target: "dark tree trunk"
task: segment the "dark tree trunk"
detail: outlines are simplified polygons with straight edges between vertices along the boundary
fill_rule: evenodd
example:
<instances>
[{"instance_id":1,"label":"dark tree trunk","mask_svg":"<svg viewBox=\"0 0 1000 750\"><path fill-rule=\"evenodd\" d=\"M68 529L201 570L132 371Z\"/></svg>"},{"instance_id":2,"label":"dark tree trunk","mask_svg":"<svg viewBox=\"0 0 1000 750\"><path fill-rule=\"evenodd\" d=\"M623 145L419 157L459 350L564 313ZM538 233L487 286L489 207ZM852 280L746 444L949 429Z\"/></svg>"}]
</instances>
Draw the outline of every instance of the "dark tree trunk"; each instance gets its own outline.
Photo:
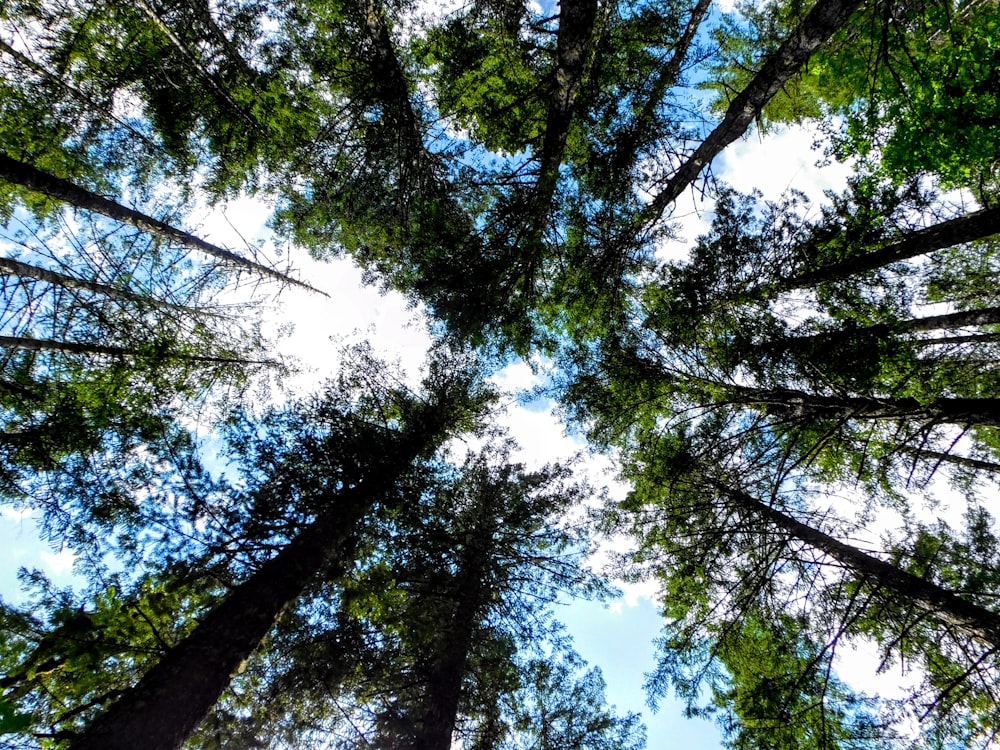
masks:
<instances>
[{"instance_id":1,"label":"dark tree trunk","mask_svg":"<svg viewBox=\"0 0 1000 750\"><path fill-rule=\"evenodd\" d=\"M662 191L656 195L647 210L647 219L654 220L659 217L699 175L721 151L742 135L770 100L824 42L843 26L857 7L861 4L861 0L819 0L797 28L765 62L760 70L742 91L731 102L722 121L679 168Z\"/></svg>"},{"instance_id":2,"label":"dark tree trunk","mask_svg":"<svg viewBox=\"0 0 1000 750\"><path fill-rule=\"evenodd\" d=\"M899 597L942 622L957 628L1000 649L1000 615L973 603L938 585L865 553L797 520L745 493L720 483L715 483L716 489L724 496L736 502L747 511L777 526L796 538L821 551L849 569L861 578Z\"/></svg>"},{"instance_id":3,"label":"dark tree trunk","mask_svg":"<svg viewBox=\"0 0 1000 750\"><path fill-rule=\"evenodd\" d=\"M934 225L911 233L899 240L875 251L861 254L816 270L805 272L779 282L771 288L775 291L787 291L844 279L854 275L878 269L892 263L899 262L964 243L982 239L1000 233L1000 207L992 207Z\"/></svg>"},{"instance_id":4,"label":"dark tree trunk","mask_svg":"<svg viewBox=\"0 0 1000 750\"><path fill-rule=\"evenodd\" d=\"M975 310L969 310L888 323L884 323L858 328L826 331L806 336L790 337L764 343L757 347L758 351L775 352L782 351L813 350L825 346L836 346L851 343L866 343L894 335L955 329L1000 324L1000 306ZM951 337L938 340L913 340L914 344L931 343L963 343L961 337ZM983 339L982 335L968 340Z\"/></svg>"},{"instance_id":5,"label":"dark tree trunk","mask_svg":"<svg viewBox=\"0 0 1000 750\"><path fill-rule=\"evenodd\" d=\"M66 203L76 208L99 214L131 226L165 240L204 252L222 261L251 271L314 291L319 291L309 285L208 242L152 217L96 194L69 181L52 175L0 153L0 178L9 182Z\"/></svg>"},{"instance_id":6,"label":"dark tree trunk","mask_svg":"<svg viewBox=\"0 0 1000 750\"><path fill-rule=\"evenodd\" d=\"M392 452L372 467L367 480L352 488L331 494L324 505L327 509L279 553L239 586L184 639L166 654L127 694L96 719L71 746L71 750L173 750L180 747L213 707L243 663L253 653L280 615L301 593L316 573L329 563L349 563L348 552L356 524L419 454L438 439L437 425L428 425L420 433L405 436Z\"/></svg>"},{"instance_id":7,"label":"dark tree trunk","mask_svg":"<svg viewBox=\"0 0 1000 750\"><path fill-rule=\"evenodd\" d=\"M562 0L557 40L557 56L548 108L545 131L539 156L540 166L533 202L535 208L530 218L538 233L548 213L556 186L573 115L574 105L591 59L598 13L598 0Z\"/></svg>"},{"instance_id":8,"label":"dark tree trunk","mask_svg":"<svg viewBox=\"0 0 1000 750\"><path fill-rule=\"evenodd\" d=\"M445 632L439 641L431 672L428 676L427 706L423 719L422 731L415 744L418 750L449 750L452 746L452 737L457 719L462 686L475 631L481 620L483 604L487 601L488 592L485 576L492 550L483 547L481 537L470 540L462 565L456 593L454 614ZM492 539L492 534L487 534L484 539Z\"/></svg>"},{"instance_id":9,"label":"dark tree trunk","mask_svg":"<svg viewBox=\"0 0 1000 750\"><path fill-rule=\"evenodd\" d=\"M938 464L945 463L974 469L978 471L983 471L993 473L1000 473L1000 463L958 455L951 453L924 449L901 447L899 451L911 456L916 460L921 460Z\"/></svg>"},{"instance_id":10,"label":"dark tree trunk","mask_svg":"<svg viewBox=\"0 0 1000 750\"><path fill-rule=\"evenodd\" d=\"M957 398L942 397L923 403L914 398L879 398L863 396L831 396L814 394L799 390L780 388L767 389L730 385L725 385L728 402L758 407L770 412L822 419L898 420L911 419L950 424L1000 426L1000 399L988 398Z\"/></svg>"},{"instance_id":11,"label":"dark tree trunk","mask_svg":"<svg viewBox=\"0 0 1000 750\"><path fill-rule=\"evenodd\" d=\"M676 81L699 28L711 5L712 0L698 0L680 40L672 51L670 59L658 73L641 111L625 131L616 139L614 161L616 170L628 169L635 161L639 146L646 133L650 131L657 109L669 89Z\"/></svg>"}]
</instances>

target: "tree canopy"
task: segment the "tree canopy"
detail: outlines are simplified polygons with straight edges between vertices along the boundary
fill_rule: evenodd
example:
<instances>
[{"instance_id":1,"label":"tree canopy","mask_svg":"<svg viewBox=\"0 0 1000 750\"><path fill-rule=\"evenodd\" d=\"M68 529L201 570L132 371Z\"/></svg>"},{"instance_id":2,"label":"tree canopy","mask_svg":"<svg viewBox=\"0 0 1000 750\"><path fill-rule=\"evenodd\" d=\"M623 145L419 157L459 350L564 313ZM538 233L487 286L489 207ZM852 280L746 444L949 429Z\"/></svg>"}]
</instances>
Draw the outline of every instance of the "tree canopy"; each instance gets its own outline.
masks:
<instances>
[{"instance_id":1,"label":"tree canopy","mask_svg":"<svg viewBox=\"0 0 1000 750\"><path fill-rule=\"evenodd\" d=\"M130 748L322 746L536 748L641 747L638 720L606 706L600 675L584 666L551 611L559 596L605 594L609 582L584 560L596 534L632 542L615 574L655 581L664 620L658 667L646 679L653 701L674 692L694 715L714 716L733 748L981 747L993 744L1000 718L997 528L991 503L1000 471L1000 300L997 296L999 41L996 0L775 0L742 3L477 0L444 12L413 0L14 1L0 7L0 498L37 514L45 535L77 553L83 586L62 591L38 572L24 574L27 602L2 606L0 737L10 747ZM323 294L253 245L229 248L194 229L198 212L237 199L254 201L277 244L306 249L318 260L349 256L372 283L426 310L436 341L418 388L362 345L347 352L344 369L311 399L283 394L280 376L288 371L264 331L264 283ZM543 387L573 432L613 459L630 490L616 505L576 478L584 461L526 467L495 420L497 397L487 377L518 357L550 375ZM718 164L743 137L776 137L791 124L811 130L824 159L848 166L851 179L814 205L802 192L739 194ZM908 676L906 694L888 700L841 676L844 651L862 643ZM683 248L678 203L693 194L707 209L702 234ZM276 405L263 409L250 394L264 382L278 385ZM226 472L209 459L208 444L228 445Z\"/></svg>"}]
</instances>

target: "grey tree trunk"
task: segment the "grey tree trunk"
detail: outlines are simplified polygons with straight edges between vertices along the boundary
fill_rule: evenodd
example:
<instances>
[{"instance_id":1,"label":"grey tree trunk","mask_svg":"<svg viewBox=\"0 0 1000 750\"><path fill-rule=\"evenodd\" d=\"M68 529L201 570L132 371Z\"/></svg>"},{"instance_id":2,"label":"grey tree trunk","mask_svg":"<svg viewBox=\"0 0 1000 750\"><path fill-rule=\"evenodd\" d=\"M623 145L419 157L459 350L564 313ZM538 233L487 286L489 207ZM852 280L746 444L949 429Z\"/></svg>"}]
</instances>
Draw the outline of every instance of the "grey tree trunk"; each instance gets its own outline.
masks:
<instances>
[{"instance_id":1,"label":"grey tree trunk","mask_svg":"<svg viewBox=\"0 0 1000 750\"><path fill-rule=\"evenodd\" d=\"M745 493L717 482L714 487L723 495L736 502L743 508L833 558L859 576L879 587L889 591L940 621L957 628L1000 649L1000 617L997 613L975 604L932 582L900 569L807 525Z\"/></svg>"},{"instance_id":2,"label":"grey tree trunk","mask_svg":"<svg viewBox=\"0 0 1000 750\"><path fill-rule=\"evenodd\" d=\"M648 222L658 218L726 147L742 135L770 100L824 42L843 26L857 7L861 4L861 0L819 0L795 30L765 62L761 69L741 92L731 102L723 119L679 168L662 191L655 196L645 213Z\"/></svg>"},{"instance_id":3,"label":"grey tree trunk","mask_svg":"<svg viewBox=\"0 0 1000 750\"><path fill-rule=\"evenodd\" d=\"M417 456L440 439L448 417L435 413L430 422L402 438L391 453L374 464L364 482L346 490L331 492L323 505L326 509L276 556L264 564L201 621L192 633L167 653L130 691L101 715L69 747L73 750L177 750L210 711L243 663L259 645L284 609L292 603L325 564L350 562L348 553L356 524Z\"/></svg>"},{"instance_id":4,"label":"grey tree trunk","mask_svg":"<svg viewBox=\"0 0 1000 750\"><path fill-rule=\"evenodd\" d=\"M80 209L99 214L131 226L165 240L201 251L226 263L251 270L256 273L326 295L313 287L278 271L243 257L152 217L96 194L65 179L54 176L0 152L0 178Z\"/></svg>"},{"instance_id":5,"label":"grey tree trunk","mask_svg":"<svg viewBox=\"0 0 1000 750\"><path fill-rule=\"evenodd\" d=\"M786 291L844 279L857 274L877 269L892 263L906 260L960 244L982 239L1000 233L1000 206L984 209L913 232L899 240L872 252L860 254L852 258L782 280L771 288L775 291Z\"/></svg>"}]
</instances>

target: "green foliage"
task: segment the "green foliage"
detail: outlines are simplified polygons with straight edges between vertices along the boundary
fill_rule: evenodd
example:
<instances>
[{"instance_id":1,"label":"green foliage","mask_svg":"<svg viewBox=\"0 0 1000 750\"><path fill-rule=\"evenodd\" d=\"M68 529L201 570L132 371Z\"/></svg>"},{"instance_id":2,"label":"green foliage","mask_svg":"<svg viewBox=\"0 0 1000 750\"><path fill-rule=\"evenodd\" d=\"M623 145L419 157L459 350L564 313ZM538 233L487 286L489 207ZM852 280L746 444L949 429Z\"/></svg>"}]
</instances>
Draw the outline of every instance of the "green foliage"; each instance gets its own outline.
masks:
<instances>
[{"instance_id":1,"label":"green foliage","mask_svg":"<svg viewBox=\"0 0 1000 750\"><path fill-rule=\"evenodd\" d=\"M993 3L971 3L958 9L940 1L904 4L876 3L854 17L764 108L761 124L765 128L782 123L820 121L832 137L831 150L839 159L874 157L886 174L901 180L921 174L935 174L945 186L994 191L1000 154L996 151L998 21ZM721 53L714 64L716 73L705 86L720 93L713 106L719 110L746 84L762 60L793 27L801 11L796 4L769 3L762 6L745 5L719 27L715 34ZM838 127L831 115L842 119L843 127Z\"/></svg>"},{"instance_id":2,"label":"green foliage","mask_svg":"<svg viewBox=\"0 0 1000 750\"><path fill-rule=\"evenodd\" d=\"M417 52L433 70L437 105L443 114L449 115L475 139L491 151L514 154L532 146L539 148L545 125L546 74L552 64L552 51L544 49L551 41L550 34L531 17L527 8L519 2L501 2L494 6L488 3L479 4L471 14L450 20L444 27L432 29L425 40L419 42Z\"/></svg>"}]
</instances>

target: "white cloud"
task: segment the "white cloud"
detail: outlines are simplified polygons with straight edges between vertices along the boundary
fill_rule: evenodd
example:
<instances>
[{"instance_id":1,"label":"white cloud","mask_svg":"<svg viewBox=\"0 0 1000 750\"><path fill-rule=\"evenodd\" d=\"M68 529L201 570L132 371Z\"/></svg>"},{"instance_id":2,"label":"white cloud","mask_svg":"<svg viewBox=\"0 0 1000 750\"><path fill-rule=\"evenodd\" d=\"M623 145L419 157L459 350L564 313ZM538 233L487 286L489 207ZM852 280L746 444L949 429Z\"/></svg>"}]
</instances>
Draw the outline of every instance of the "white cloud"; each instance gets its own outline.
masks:
<instances>
[{"instance_id":1,"label":"white cloud","mask_svg":"<svg viewBox=\"0 0 1000 750\"><path fill-rule=\"evenodd\" d=\"M745 194L757 189L767 198L774 199L790 189L800 190L815 202L822 200L824 190L842 190L853 170L850 166L837 162L816 166L823 158L821 152L812 148L818 134L814 128L805 125L776 128L765 135L756 130L729 146L715 164L716 172L723 181Z\"/></svg>"},{"instance_id":2,"label":"white cloud","mask_svg":"<svg viewBox=\"0 0 1000 750\"><path fill-rule=\"evenodd\" d=\"M54 578L60 578L71 573L74 564L76 560L76 555L69 550L65 548L57 552L48 552L44 551L40 553L41 562L47 573Z\"/></svg>"}]
</instances>

